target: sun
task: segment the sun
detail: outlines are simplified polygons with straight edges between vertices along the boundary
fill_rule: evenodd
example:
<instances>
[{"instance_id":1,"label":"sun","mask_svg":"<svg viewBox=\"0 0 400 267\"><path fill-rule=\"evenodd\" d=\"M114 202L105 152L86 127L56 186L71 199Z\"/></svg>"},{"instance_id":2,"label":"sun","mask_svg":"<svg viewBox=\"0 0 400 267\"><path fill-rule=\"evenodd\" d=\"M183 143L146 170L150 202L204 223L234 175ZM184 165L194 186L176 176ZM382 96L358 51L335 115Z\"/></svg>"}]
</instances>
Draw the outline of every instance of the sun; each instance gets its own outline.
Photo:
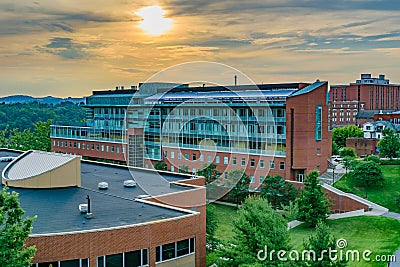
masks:
<instances>
[{"instance_id":1,"label":"sun","mask_svg":"<svg viewBox=\"0 0 400 267\"><path fill-rule=\"evenodd\" d=\"M172 26L172 19L164 17L165 11L159 6L149 6L143 8L139 10L139 11L135 13L143 18L143 19L139 24L140 27L150 35L160 35L166 33Z\"/></svg>"}]
</instances>

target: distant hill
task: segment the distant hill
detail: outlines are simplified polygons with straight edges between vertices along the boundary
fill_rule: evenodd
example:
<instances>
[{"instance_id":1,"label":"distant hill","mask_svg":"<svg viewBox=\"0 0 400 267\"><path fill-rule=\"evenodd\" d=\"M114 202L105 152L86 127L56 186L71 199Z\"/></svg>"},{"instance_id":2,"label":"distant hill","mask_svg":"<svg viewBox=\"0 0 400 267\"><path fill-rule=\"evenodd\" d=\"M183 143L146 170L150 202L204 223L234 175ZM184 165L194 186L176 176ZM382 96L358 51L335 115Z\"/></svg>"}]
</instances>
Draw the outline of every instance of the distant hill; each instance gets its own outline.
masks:
<instances>
[{"instance_id":1,"label":"distant hill","mask_svg":"<svg viewBox=\"0 0 400 267\"><path fill-rule=\"evenodd\" d=\"M13 95L11 96L1 97L0 99L0 103L10 104L21 103L28 103L35 102L49 104L60 104L60 103L68 101L73 103L77 103L84 102L86 98L74 98L70 97L66 98L61 98L49 96L38 98L26 95Z\"/></svg>"}]
</instances>

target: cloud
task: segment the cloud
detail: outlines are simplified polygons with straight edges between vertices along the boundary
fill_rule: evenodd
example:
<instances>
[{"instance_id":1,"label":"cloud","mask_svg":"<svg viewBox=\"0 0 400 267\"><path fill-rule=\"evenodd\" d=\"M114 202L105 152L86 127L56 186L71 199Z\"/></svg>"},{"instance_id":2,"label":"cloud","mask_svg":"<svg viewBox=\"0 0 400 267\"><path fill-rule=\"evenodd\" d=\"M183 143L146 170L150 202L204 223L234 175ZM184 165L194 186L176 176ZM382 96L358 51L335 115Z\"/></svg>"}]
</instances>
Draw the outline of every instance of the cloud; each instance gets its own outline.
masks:
<instances>
[{"instance_id":1,"label":"cloud","mask_svg":"<svg viewBox=\"0 0 400 267\"><path fill-rule=\"evenodd\" d=\"M38 51L52 54L57 55L63 58L68 59L80 59L84 58L87 54L83 51L86 47L85 45L74 43L72 39L70 38L58 37L54 37L50 39L50 43L40 47L38 45L37 49Z\"/></svg>"}]
</instances>

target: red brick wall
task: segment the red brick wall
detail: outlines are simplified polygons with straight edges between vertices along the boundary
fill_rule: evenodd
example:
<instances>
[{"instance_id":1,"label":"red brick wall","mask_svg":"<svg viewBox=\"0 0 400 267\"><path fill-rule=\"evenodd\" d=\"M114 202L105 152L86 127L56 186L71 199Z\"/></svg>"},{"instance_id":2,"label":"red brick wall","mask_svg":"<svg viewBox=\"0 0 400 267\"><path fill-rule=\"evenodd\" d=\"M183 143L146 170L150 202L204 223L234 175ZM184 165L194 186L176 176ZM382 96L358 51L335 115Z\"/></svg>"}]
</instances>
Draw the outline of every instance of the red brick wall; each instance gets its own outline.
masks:
<instances>
[{"instance_id":1,"label":"red brick wall","mask_svg":"<svg viewBox=\"0 0 400 267\"><path fill-rule=\"evenodd\" d=\"M324 188L324 190L327 194L327 198L332 200L332 204L333 204L330 208L331 211L335 213L340 213L354 211L364 209L364 211L368 211L369 207L366 205L356 200L345 195L345 193L339 190L337 191L343 193L341 194L337 193L326 188ZM296 188L300 190L304 188L304 184L296 182L290 181Z\"/></svg>"},{"instance_id":2,"label":"red brick wall","mask_svg":"<svg viewBox=\"0 0 400 267\"><path fill-rule=\"evenodd\" d=\"M126 161L124 152L122 154L122 147L125 147L126 152L126 145L121 143L99 142L90 141L82 140L78 140L55 138L51 138L52 151L66 153L70 153L78 155L85 156L93 158L97 158L121 161L125 162ZM62 143L60 142L64 142L64 148L56 145ZM109 147L109 152L106 152L106 148L107 144ZM85 149L82 149L82 144L85 143ZM111 152L111 147L114 146L114 152ZM104 147L104 151L101 151L102 144ZM81 148L78 148L78 143L80 143ZM119 147L119 153L117 153L117 147ZM89 144L90 149L86 149ZM92 150L92 145L94 145L94 150ZM99 145L99 149L97 151L97 145ZM68 142L68 147L65 146ZM77 143L75 148L74 143ZM70 142L72 146L69 146Z\"/></svg>"},{"instance_id":3,"label":"red brick wall","mask_svg":"<svg viewBox=\"0 0 400 267\"><path fill-rule=\"evenodd\" d=\"M97 256L100 256L136 250L144 248L149 248L149 256L150 266L155 266L155 247L160 245L193 237L196 237L196 260L200 264L196 266L205 266L199 256L203 254L205 260L205 243L203 248L203 242L205 235L199 225L200 215L194 215L183 219L154 223L146 225L130 227L121 229L62 235L34 237L28 237L27 246L34 245L38 248L33 262L44 262L82 258L90 258L90 266L96 266Z\"/></svg>"},{"instance_id":4,"label":"red brick wall","mask_svg":"<svg viewBox=\"0 0 400 267\"><path fill-rule=\"evenodd\" d=\"M355 149L355 151L358 156L362 156L372 154L376 154L375 150L377 146L378 140L374 139L358 138L347 138L346 141L346 147L350 147Z\"/></svg>"},{"instance_id":5,"label":"red brick wall","mask_svg":"<svg viewBox=\"0 0 400 267\"><path fill-rule=\"evenodd\" d=\"M314 169L318 169L322 173L326 171L328 164L327 160L331 155L331 132L328 131L328 107L326 103L327 83L309 93L288 98L286 108L286 141L287 145L286 158L286 179L291 180L295 180L295 169L304 169L306 174ZM322 141L315 141L316 105L322 106ZM291 113L293 108L294 114L294 129L292 129L292 122ZM292 153L291 146L293 146L293 162L291 162ZM292 145L291 134L293 130L293 139L294 143ZM319 154L316 153L319 148Z\"/></svg>"},{"instance_id":6,"label":"red brick wall","mask_svg":"<svg viewBox=\"0 0 400 267\"><path fill-rule=\"evenodd\" d=\"M259 186L259 180L260 176L274 175L279 174L284 177L286 172L279 170L279 162L285 162L285 157L280 157L264 156L222 152L204 151L195 150L165 147L164 146L162 156L166 150L168 156L162 160L167 164L168 169L170 172L172 164L174 167L174 172L178 172L178 167L184 165L189 167L189 171L191 174L192 168L201 169L205 164L208 165L207 158L210 154L212 158L212 163L217 165L217 170L223 174L224 172L228 172L235 169L244 169L246 174L255 176L255 183L251 185L255 187ZM275 165L275 169L270 169L270 160L274 160ZM260 168L259 163L260 159L264 160L264 168ZM250 162L251 158L255 160L255 165L251 168ZM237 163L234 166L231 159L236 156ZM241 163L242 158L245 158L246 162L246 166L242 166ZM204 156L204 161L200 163L200 155L202 152ZM216 164L215 157L220 156L220 163ZM224 156L228 157L228 165L224 164ZM189 160L184 159L184 154L188 152ZM192 154L196 154L196 160L192 161ZM178 153L181 152L182 156L180 160L178 158ZM174 152L174 159L171 158L171 152Z\"/></svg>"}]
</instances>

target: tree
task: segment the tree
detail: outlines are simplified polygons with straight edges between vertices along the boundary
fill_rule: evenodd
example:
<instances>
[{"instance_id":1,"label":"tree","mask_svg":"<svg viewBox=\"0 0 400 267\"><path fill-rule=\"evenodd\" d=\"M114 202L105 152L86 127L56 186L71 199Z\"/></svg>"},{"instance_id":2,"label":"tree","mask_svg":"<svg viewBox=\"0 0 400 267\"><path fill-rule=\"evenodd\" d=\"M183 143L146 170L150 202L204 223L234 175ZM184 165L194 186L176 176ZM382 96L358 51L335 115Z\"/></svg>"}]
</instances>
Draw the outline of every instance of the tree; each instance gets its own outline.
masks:
<instances>
[{"instance_id":1,"label":"tree","mask_svg":"<svg viewBox=\"0 0 400 267\"><path fill-rule=\"evenodd\" d=\"M345 147L341 149L339 153L341 155L339 156L343 158L347 157L352 158L356 158L357 156L354 149L355 148Z\"/></svg>"},{"instance_id":2,"label":"tree","mask_svg":"<svg viewBox=\"0 0 400 267\"><path fill-rule=\"evenodd\" d=\"M312 170L307 176L304 182L305 188L301 190L300 195L296 200L298 204L299 211L298 213L299 215L298 219L307 223L312 227L315 227L318 221L325 221L328 216L330 203L326 198L326 194L323 190L318 178L319 174L317 170Z\"/></svg>"},{"instance_id":3,"label":"tree","mask_svg":"<svg viewBox=\"0 0 400 267\"><path fill-rule=\"evenodd\" d=\"M363 133L361 129L354 125L349 125L351 126L346 126L339 128L337 128L333 129L332 134L332 141L336 143L339 148L342 148L346 146L346 138L353 137L363 137Z\"/></svg>"},{"instance_id":4,"label":"tree","mask_svg":"<svg viewBox=\"0 0 400 267\"><path fill-rule=\"evenodd\" d=\"M228 174L228 180L227 184L231 189L230 193L229 191L229 196L233 198L238 206L249 195L249 189L250 179L248 175L241 169L237 169L230 171Z\"/></svg>"},{"instance_id":5,"label":"tree","mask_svg":"<svg viewBox=\"0 0 400 267\"><path fill-rule=\"evenodd\" d=\"M204 164L202 169L199 170L198 173L199 176L204 176L206 184L210 184L211 183L220 177L221 173L222 172L217 171L216 168L216 164L210 163L212 164Z\"/></svg>"},{"instance_id":6,"label":"tree","mask_svg":"<svg viewBox=\"0 0 400 267\"><path fill-rule=\"evenodd\" d=\"M305 266L320 267L339 267L346 266L346 262L342 261L333 261L333 260L326 251L331 251L338 250L336 242L336 238L332 235L330 230L328 226L323 222L319 221L316 226L315 233L309 236L303 243L305 250L315 252L316 260L309 260L305 259Z\"/></svg>"},{"instance_id":7,"label":"tree","mask_svg":"<svg viewBox=\"0 0 400 267\"><path fill-rule=\"evenodd\" d=\"M339 148L337 144L335 143L337 142L332 141L332 155L339 155Z\"/></svg>"},{"instance_id":8,"label":"tree","mask_svg":"<svg viewBox=\"0 0 400 267\"><path fill-rule=\"evenodd\" d=\"M181 165L180 167L179 165L178 172L180 173L187 174L190 172L188 171L189 167L185 165Z\"/></svg>"},{"instance_id":9,"label":"tree","mask_svg":"<svg viewBox=\"0 0 400 267\"><path fill-rule=\"evenodd\" d=\"M18 198L18 194L16 192L8 193L7 188L3 188L0 194L0 266L15 267L26 266L30 266L36 250L34 246L28 247L25 246L25 242L32 230L32 225L35 218L28 217L24 219L22 217L24 212L20 205Z\"/></svg>"},{"instance_id":10,"label":"tree","mask_svg":"<svg viewBox=\"0 0 400 267\"><path fill-rule=\"evenodd\" d=\"M346 156L345 158L344 156L342 163L345 168L346 175L348 173L348 169L350 168L352 164L353 158Z\"/></svg>"},{"instance_id":11,"label":"tree","mask_svg":"<svg viewBox=\"0 0 400 267\"><path fill-rule=\"evenodd\" d=\"M358 185L365 185L367 186L371 184L382 184L384 181L384 177L383 175L381 166L377 163L372 161L355 161L351 166L352 170L351 175L351 177L354 183Z\"/></svg>"},{"instance_id":12,"label":"tree","mask_svg":"<svg viewBox=\"0 0 400 267\"><path fill-rule=\"evenodd\" d=\"M290 182L286 181L283 177L278 174L274 176L267 176L264 180L261 189L260 195L268 200L271 205L276 209L289 204L289 202L294 201L297 196L297 190Z\"/></svg>"},{"instance_id":13,"label":"tree","mask_svg":"<svg viewBox=\"0 0 400 267\"><path fill-rule=\"evenodd\" d=\"M207 203L206 208L206 236L207 248L210 248L211 250L215 250L217 242L217 240L215 236L215 232L218 226L218 224L217 215L215 211L215 207Z\"/></svg>"},{"instance_id":14,"label":"tree","mask_svg":"<svg viewBox=\"0 0 400 267\"><path fill-rule=\"evenodd\" d=\"M274 256L271 261L268 254L264 261L258 257L264 258L265 246L269 251L276 250L274 251L284 250L288 251L290 247L289 241L290 239L287 224L282 215L273 209L266 199L259 197L249 197L243 203L242 208L239 209L236 216L233 220L234 239L230 243L233 245L228 245L222 252L221 257L228 260L222 260L218 262L218 266L286 266L287 263L280 261Z\"/></svg>"},{"instance_id":15,"label":"tree","mask_svg":"<svg viewBox=\"0 0 400 267\"><path fill-rule=\"evenodd\" d=\"M167 169L167 164L162 161L157 161L155 165L154 166L155 169L157 170L161 170L166 171Z\"/></svg>"},{"instance_id":16,"label":"tree","mask_svg":"<svg viewBox=\"0 0 400 267\"><path fill-rule=\"evenodd\" d=\"M381 164L381 161L379 157L375 155L369 155L363 159L365 160L363 161L370 161L374 162L378 164Z\"/></svg>"},{"instance_id":17,"label":"tree","mask_svg":"<svg viewBox=\"0 0 400 267\"><path fill-rule=\"evenodd\" d=\"M395 158L395 157L399 156L400 152L400 138L398 134L394 132L391 128L386 128L382 131L383 137L378 143L378 146L379 152L383 157L387 157L391 159Z\"/></svg>"},{"instance_id":18,"label":"tree","mask_svg":"<svg viewBox=\"0 0 400 267\"><path fill-rule=\"evenodd\" d=\"M46 151L51 151L51 147L50 128L51 120L49 120L45 122L40 121L34 124L33 140L31 140L33 143L33 149L37 150Z\"/></svg>"}]
</instances>

